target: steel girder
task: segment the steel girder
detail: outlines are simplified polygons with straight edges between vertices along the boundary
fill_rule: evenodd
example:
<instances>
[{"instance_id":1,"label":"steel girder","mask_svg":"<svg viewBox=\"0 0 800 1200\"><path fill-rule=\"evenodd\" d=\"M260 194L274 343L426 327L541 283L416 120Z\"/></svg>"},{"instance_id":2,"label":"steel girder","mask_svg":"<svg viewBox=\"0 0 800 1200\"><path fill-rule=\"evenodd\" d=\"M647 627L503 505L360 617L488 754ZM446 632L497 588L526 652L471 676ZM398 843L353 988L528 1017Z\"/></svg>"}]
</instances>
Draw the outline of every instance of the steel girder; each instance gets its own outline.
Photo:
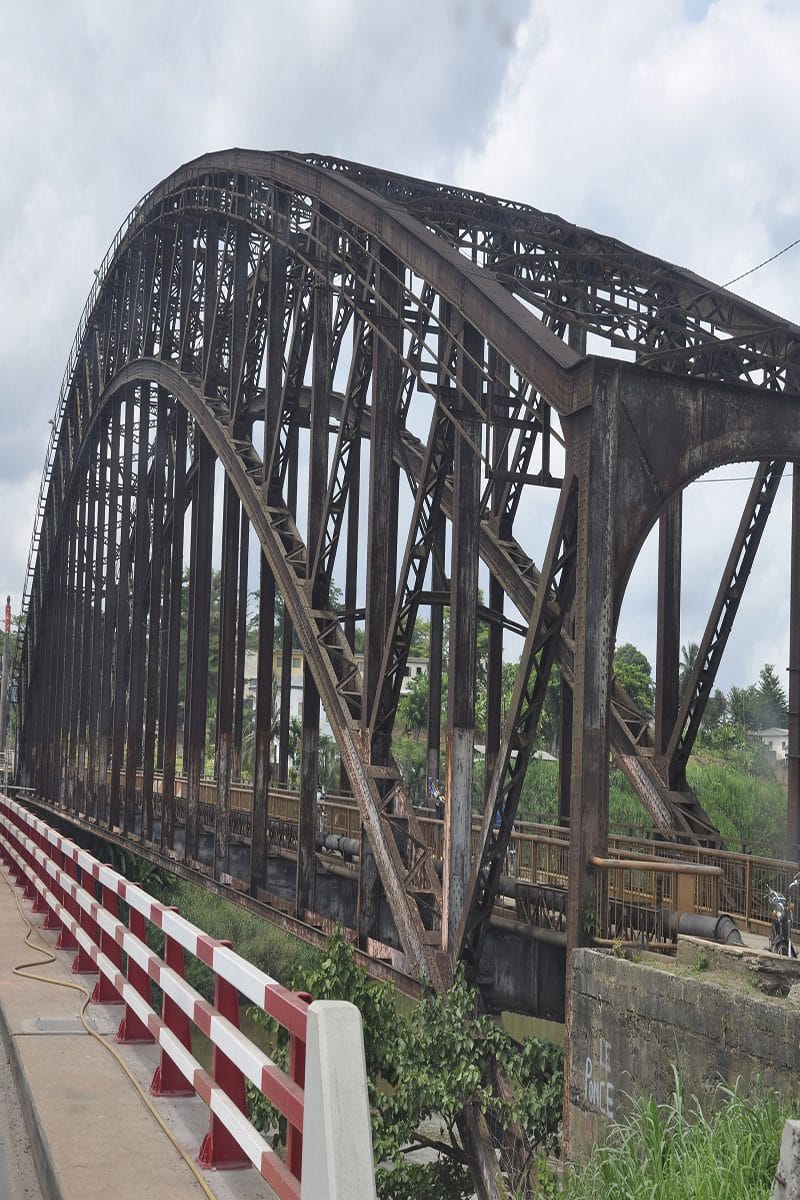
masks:
<instances>
[{"instance_id":1,"label":"steel girder","mask_svg":"<svg viewBox=\"0 0 800 1200\"><path fill-rule=\"evenodd\" d=\"M590 882L585 852L604 849L604 777L610 743L652 814L704 837L714 836L696 805L676 804L655 758L646 719L609 677L613 632L627 572L647 530L679 488L719 461L790 456L783 435L796 387L795 328L679 269L524 206L341 162L232 150L189 163L146 196L118 235L87 305L66 374L34 532L19 683L21 771L43 796L212 874L217 883L231 882L230 784L243 762L249 530L261 555L250 894L270 889L266 867L275 594L285 603L279 772L287 761L293 635L306 662L297 914L314 918L317 712L320 697L365 827L358 936L380 952L379 876L408 969L446 987L453 957L464 956L475 973L552 664L575 691L572 754L573 888L571 938ZM445 607L451 619L447 865L441 886L391 749L391 737L418 612L427 605L435 629ZM527 635L503 738L493 711L483 827L476 854L470 849L476 621L491 619L488 706L498 710L506 598ZM526 503L535 488L561 489L541 572L534 564ZM656 372L579 357L587 332L635 353ZM199 779L210 770L217 780L213 862L200 863L200 846L209 818L199 803ZM213 566L221 568L220 628L211 630ZM490 570L489 610L477 601L478 556ZM742 413L746 434L704 415ZM359 486L365 453L372 482L366 512ZM344 580L345 613L331 604L331 584ZM356 625L367 623L363 660L356 653ZM401 534L400 477L408 488ZM308 499L296 495L308 462ZM662 443L677 428L671 458Z\"/></svg>"}]
</instances>

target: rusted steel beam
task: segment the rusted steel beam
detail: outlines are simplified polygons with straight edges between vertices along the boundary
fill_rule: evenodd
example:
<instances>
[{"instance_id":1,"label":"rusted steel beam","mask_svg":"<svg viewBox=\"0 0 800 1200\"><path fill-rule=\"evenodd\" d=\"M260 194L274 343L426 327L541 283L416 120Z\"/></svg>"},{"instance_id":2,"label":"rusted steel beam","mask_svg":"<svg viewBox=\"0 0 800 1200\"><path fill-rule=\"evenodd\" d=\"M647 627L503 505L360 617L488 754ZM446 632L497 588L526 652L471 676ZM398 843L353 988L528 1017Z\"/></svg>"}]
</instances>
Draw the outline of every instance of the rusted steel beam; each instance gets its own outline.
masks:
<instances>
[{"instance_id":1,"label":"rusted steel beam","mask_svg":"<svg viewBox=\"0 0 800 1200\"><path fill-rule=\"evenodd\" d=\"M486 741L484 761L484 801L488 796L495 769L501 740L503 679L503 630L501 622L493 622L489 627L488 650L486 669ZM489 385L487 407L490 424L496 407L507 403L509 386L508 364L498 358L496 351L490 347L488 354ZM495 428L493 434L491 467L493 472L504 471L508 465L508 444ZM500 580L490 572L488 601L490 610L502 616L505 594ZM499 495L494 490L492 502L492 517L499 523L504 510Z\"/></svg>"},{"instance_id":2,"label":"rusted steel beam","mask_svg":"<svg viewBox=\"0 0 800 1200\"><path fill-rule=\"evenodd\" d=\"M153 836L154 780L157 730L160 735L159 742L163 740L163 722L159 728L160 684L163 675L162 654L166 649L166 637L162 632L162 606L165 595L164 581L169 572L168 564L165 572L164 539L164 527L166 512L166 468L168 445L168 416L169 400L163 389L156 389L156 421L153 454L152 537L148 615L146 682L146 706L142 758L142 808L140 838L142 842L151 841Z\"/></svg>"},{"instance_id":3,"label":"rusted steel beam","mask_svg":"<svg viewBox=\"0 0 800 1200\"><path fill-rule=\"evenodd\" d=\"M239 560L240 502L231 481L226 477L224 484L224 494L220 596L219 659L217 687L217 786L215 828L214 878L221 879L230 875L230 791L233 769L233 721L237 620L237 591Z\"/></svg>"},{"instance_id":4,"label":"rusted steel beam","mask_svg":"<svg viewBox=\"0 0 800 1200\"><path fill-rule=\"evenodd\" d=\"M694 668L688 681L666 752L666 773L670 788L684 789L686 767L733 623L785 466L783 461L775 460L760 465L756 473L719 586L700 645Z\"/></svg>"},{"instance_id":5,"label":"rusted steel beam","mask_svg":"<svg viewBox=\"0 0 800 1200\"><path fill-rule=\"evenodd\" d=\"M357 599L360 535L360 482L361 460L361 440L360 435L354 439L350 452L349 461L351 476L347 493L347 506L348 510L344 601L345 611L342 623L344 635L348 645L354 652L356 644L356 623L355 614ZM340 791L350 791L350 782L343 762L340 762Z\"/></svg>"},{"instance_id":6,"label":"rusted steel beam","mask_svg":"<svg viewBox=\"0 0 800 1200\"><path fill-rule=\"evenodd\" d=\"M97 577L94 572L96 548L96 531L98 510L97 444L90 441L88 460L88 485L85 534L83 549L84 593L81 640L82 644L79 679L78 730L78 768L79 810L87 812L90 732L90 720L94 711L89 704L93 682L92 671L94 613L99 604L97 593Z\"/></svg>"},{"instance_id":7,"label":"rusted steel beam","mask_svg":"<svg viewBox=\"0 0 800 1200\"><path fill-rule=\"evenodd\" d=\"M251 843L250 886L251 894L256 895L265 878L271 768L271 746L274 721L273 679L275 606L275 578L263 552L260 557L259 630L257 669L257 683L254 740L254 759L253 818Z\"/></svg>"},{"instance_id":8,"label":"rusted steel beam","mask_svg":"<svg viewBox=\"0 0 800 1200\"><path fill-rule=\"evenodd\" d=\"M312 299L313 335L311 417L309 439L307 512L308 546L325 523L328 476L331 375L331 297L326 287L316 287ZM316 683L307 663L304 663L300 759L300 794L296 896L296 911L299 916L314 908L316 854L318 763L320 700ZM310 556L304 568L313 608L322 611L328 608L328 581L314 572L315 564ZM318 254L323 261L328 254L330 241L325 218L321 213L318 223Z\"/></svg>"},{"instance_id":9,"label":"rusted steel beam","mask_svg":"<svg viewBox=\"0 0 800 1200\"><path fill-rule=\"evenodd\" d=\"M164 742L160 842L161 850L173 850L174 840L178 707L181 699L178 686L180 665L184 546L184 518L186 503L186 467L188 422L186 409L175 401L173 466L170 483L172 512L169 557L165 574L168 579L169 600L165 663L165 697L162 738Z\"/></svg>"},{"instance_id":10,"label":"rusted steel beam","mask_svg":"<svg viewBox=\"0 0 800 1200\"><path fill-rule=\"evenodd\" d=\"M396 584L397 528L399 476L394 458L395 426L394 414L401 380L399 360L402 338L399 319L401 264L391 255L381 252L378 257L376 287L379 303L377 318L378 336L373 340L372 401L370 436L367 553L365 596L365 632L361 711L362 738L368 761L381 771L391 765L391 732L375 719L374 712L384 681L384 646L390 621L391 606ZM357 920L359 944L363 949L375 933L380 892L378 868L367 831L362 829ZM394 781L388 776L377 782L378 791L387 797Z\"/></svg>"},{"instance_id":11,"label":"rusted steel beam","mask_svg":"<svg viewBox=\"0 0 800 1200\"><path fill-rule=\"evenodd\" d=\"M283 783L287 782L288 772L292 683L294 651L294 628L290 614L284 602L283 614L281 656L278 768L278 780ZM291 431L290 440L291 444L288 453L289 460L287 469L286 502L289 513L293 516L296 512L298 464L298 431L295 425Z\"/></svg>"},{"instance_id":12,"label":"rusted steel beam","mask_svg":"<svg viewBox=\"0 0 800 1200\"><path fill-rule=\"evenodd\" d=\"M427 789L441 790L441 726L444 632L444 618L443 607L440 603L431 606L430 614L429 689L427 720ZM443 593L447 582L444 572L444 564L446 529L444 514L439 509L433 519L432 557L433 561L432 576L434 593Z\"/></svg>"},{"instance_id":13,"label":"rusted steel beam","mask_svg":"<svg viewBox=\"0 0 800 1200\"><path fill-rule=\"evenodd\" d=\"M437 373L436 402L421 466L416 482L416 494L394 600L383 641L384 647L380 668L380 686L371 702L371 725L374 733L380 731L384 738L390 738L419 606L419 594L424 583L434 539L435 523L445 485L453 466L454 446L458 421L470 419L467 414L477 402L477 374L468 375L456 399L456 388L450 386L457 344L452 333L454 315L450 305L441 304L438 333L440 360ZM375 438L381 436L372 423L370 454L375 454ZM394 572L390 592L395 592ZM368 627L365 632L367 642L371 641ZM458 413L458 420L454 419L454 407Z\"/></svg>"},{"instance_id":14,"label":"rusted steel beam","mask_svg":"<svg viewBox=\"0 0 800 1200\"><path fill-rule=\"evenodd\" d=\"M790 557L789 663L788 698L788 745L787 840L790 856L800 862L800 465L794 463L792 474L792 503Z\"/></svg>"},{"instance_id":15,"label":"rusted steel beam","mask_svg":"<svg viewBox=\"0 0 800 1200\"><path fill-rule=\"evenodd\" d=\"M524 779L552 667L558 652L561 628L573 601L576 580L578 545L579 488L576 480L569 474L562 488L542 571L542 580L534 603L495 771L483 818L478 847L460 917L460 925L452 951L464 961L468 977L476 980L488 918L491 912L509 844Z\"/></svg>"},{"instance_id":16,"label":"rusted steel beam","mask_svg":"<svg viewBox=\"0 0 800 1200\"><path fill-rule=\"evenodd\" d=\"M592 931L584 916L591 903L597 880L588 856L605 853L608 833L608 767L610 747L610 704L615 602L614 589L614 564L608 531L612 526L617 498L614 485L617 478L620 405L614 372L599 368L594 379L592 409L579 415L574 422L572 449L578 473L578 496L575 547L576 563L574 608L575 630L573 677L573 722L567 944L569 950L590 940Z\"/></svg>"},{"instance_id":17,"label":"rusted steel beam","mask_svg":"<svg viewBox=\"0 0 800 1200\"><path fill-rule=\"evenodd\" d=\"M249 521L245 512L242 508L240 517L238 594L236 616L236 656L234 690L233 763L233 780L241 780L242 762L242 746L244 727L244 697L247 648L248 598L249 553Z\"/></svg>"},{"instance_id":18,"label":"rusted steel beam","mask_svg":"<svg viewBox=\"0 0 800 1200\"><path fill-rule=\"evenodd\" d=\"M560 735L558 785L558 825L568 828L570 823L571 801L572 747L574 729L573 720L573 693L571 685L562 676L560 684Z\"/></svg>"},{"instance_id":19,"label":"rusted steel beam","mask_svg":"<svg viewBox=\"0 0 800 1200\"><path fill-rule=\"evenodd\" d=\"M471 870L472 803L474 759L478 574L478 511L480 487L480 425L466 398L478 395L478 378L483 365L484 345L480 333L467 323L464 328L458 355L458 386L454 399L458 412L459 424L455 439L453 474L454 516L452 526L449 659L448 664L448 732L443 881L442 942L454 958L459 950L458 933L464 910Z\"/></svg>"},{"instance_id":20,"label":"rusted steel beam","mask_svg":"<svg viewBox=\"0 0 800 1200\"><path fill-rule=\"evenodd\" d=\"M77 542L78 536L78 504L74 503L67 508L67 524L63 534L65 576L63 582L64 611L58 660L58 697L56 713L56 722L58 751L55 764L59 777L59 801L62 806L69 807L71 799L69 794L70 752L69 740L74 646L74 626L76 603Z\"/></svg>"},{"instance_id":21,"label":"rusted steel beam","mask_svg":"<svg viewBox=\"0 0 800 1200\"><path fill-rule=\"evenodd\" d=\"M680 620L681 574L682 498L679 493L671 502L659 519L659 543L655 709L655 741L657 754L665 754L677 716L680 702Z\"/></svg>"},{"instance_id":22,"label":"rusted steel beam","mask_svg":"<svg viewBox=\"0 0 800 1200\"><path fill-rule=\"evenodd\" d=\"M88 582L86 545L88 492L88 480L85 476L81 481L75 501L76 505L74 584L73 613L71 649L72 654L69 677L70 685L67 767L67 794L69 807L78 809L80 801L79 790L79 778L82 738L79 733L82 677L85 669L84 634L85 612L85 596Z\"/></svg>"},{"instance_id":23,"label":"rusted steel beam","mask_svg":"<svg viewBox=\"0 0 800 1200\"><path fill-rule=\"evenodd\" d=\"M200 827L200 780L204 772L205 760L209 665L209 648L214 498L214 453L207 439L195 425L194 435L198 465L197 490L193 505L194 515L190 564L190 581L193 585L194 607L187 635L192 646L191 672L187 666L186 690L189 728L186 746L186 762L187 790L184 858L187 863L197 861Z\"/></svg>"},{"instance_id":24,"label":"rusted steel beam","mask_svg":"<svg viewBox=\"0 0 800 1200\"><path fill-rule=\"evenodd\" d=\"M131 522L133 482L134 386L126 390L123 438L123 455L121 465L121 505L119 527L119 579L116 591L116 613L115 628L113 710L111 729L111 771L109 805L109 823L112 828L122 826L122 798L120 784L124 758L126 703L129 677L130 615Z\"/></svg>"},{"instance_id":25,"label":"rusted steel beam","mask_svg":"<svg viewBox=\"0 0 800 1200\"><path fill-rule=\"evenodd\" d=\"M123 814L123 832L134 832L136 814L136 785L141 756L145 691L145 589L150 557L150 518L148 497L149 436L150 414L150 385L145 385L139 390L138 407L138 434L133 568L127 735L125 759L125 785Z\"/></svg>"},{"instance_id":26,"label":"rusted steel beam","mask_svg":"<svg viewBox=\"0 0 800 1200\"><path fill-rule=\"evenodd\" d=\"M119 461L122 397L111 400L110 442L105 464L108 471L107 483L108 495L104 562L102 568L105 593L102 644L101 676L100 683L96 770L97 804L98 818L105 824L109 823L107 772L109 761L113 705L112 672L117 600L116 574L119 482Z\"/></svg>"}]
</instances>

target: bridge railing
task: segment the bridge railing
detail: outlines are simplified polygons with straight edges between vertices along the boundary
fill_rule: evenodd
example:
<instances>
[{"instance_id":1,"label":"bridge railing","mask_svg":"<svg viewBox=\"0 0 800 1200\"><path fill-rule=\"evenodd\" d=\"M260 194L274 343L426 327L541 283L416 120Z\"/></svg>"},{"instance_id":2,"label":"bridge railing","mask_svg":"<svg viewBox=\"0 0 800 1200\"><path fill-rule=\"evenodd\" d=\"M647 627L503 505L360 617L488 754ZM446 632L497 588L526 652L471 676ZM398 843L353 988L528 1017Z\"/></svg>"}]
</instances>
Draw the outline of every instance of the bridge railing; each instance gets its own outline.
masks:
<instances>
[{"instance_id":1,"label":"bridge railing","mask_svg":"<svg viewBox=\"0 0 800 1200\"><path fill-rule=\"evenodd\" d=\"M583 915L585 931L598 943L645 944L651 948L668 948L676 942L679 916L685 912L717 917L719 911L722 868L686 862L604 858L590 854L589 861L598 874L593 906Z\"/></svg>"},{"instance_id":2,"label":"bridge railing","mask_svg":"<svg viewBox=\"0 0 800 1200\"><path fill-rule=\"evenodd\" d=\"M622 859L651 858L720 868L719 902L721 910L748 929L761 929L769 926L768 893L771 888L784 892L797 870L796 864L763 856L703 847L686 842L682 835L665 830L656 835L643 830L636 834L611 834L608 844L609 854ZM520 821L515 824L505 865L505 874L531 885L566 887L569 830L552 824ZM269 835L272 842L292 849L295 845L299 805L297 793L278 785L269 792ZM360 814L354 802L346 796L329 794L318 810L320 831L357 839L361 836ZM231 788L231 809L241 824L234 823L235 833L247 840L252 809L252 786L237 784ZM427 845L437 859L443 854L444 822L435 818L432 810L420 809L419 824ZM212 816L217 784L211 779L200 781L204 810ZM176 815L182 816L185 802L185 780L176 776ZM476 855L481 822L473 822L472 855ZM158 775L154 783L157 796L161 785Z\"/></svg>"},{"instance_id":3,"label":"bridge railing","mask_svg":"<svg viewBox=\"0 0 800 1200\"><path fill-rule=\"evenodd\" d=\"M230 943L213 939L188 921L5 796L0 796L0 852L37 911L46 913L45 927L60 929L58 946L76 951L73 972L101 973L91 1000L126 1005L116 1038L123 1042L158 1042L162 1056L150 1089L161 1096L199 1095L210 1109L210 1128L200 1148L199 1159L203 1167L254 1165L281 1200L304 1200L323 1195L345 1200L345 1193L336 1189L335 1177L357 1183L357 1195L375 1196L361 1020L357 1008L345 1003L309 1003L309 996L292 992L236 954ZM289 1071L285 1071L239 1030L239 994L277 1020L290 1034ZM246 1079L287 1118L288 1133L285 1162L247 1116ZM213 1005L184 980L184 955L188 952L212 970L216 986ZM202 1032L212 1043L212 1070L210 1076L192 1054L191 1025ZM147 925L164 933L164 958L147 946ZM152 983L162 989L161 1013L152 1005ZM127 926L119 919L119 902L127 904Z\"/></svg>"}]
</instances>

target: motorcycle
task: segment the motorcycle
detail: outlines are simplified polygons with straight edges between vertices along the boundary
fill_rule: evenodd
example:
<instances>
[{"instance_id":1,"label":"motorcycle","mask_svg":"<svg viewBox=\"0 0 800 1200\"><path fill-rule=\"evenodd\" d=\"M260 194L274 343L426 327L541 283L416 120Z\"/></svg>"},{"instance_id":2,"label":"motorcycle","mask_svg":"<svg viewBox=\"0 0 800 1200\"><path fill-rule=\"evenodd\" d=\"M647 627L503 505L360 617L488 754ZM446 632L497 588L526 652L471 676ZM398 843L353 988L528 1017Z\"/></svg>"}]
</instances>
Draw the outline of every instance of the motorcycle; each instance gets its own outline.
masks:
<instances>
[{"instance_id":1,"label":"motorcycle","mask_svg":"<svg viewBox=\"0 0 800 1200\"><path fill-rule=\"evenodd\" d=\"M793 921L798 890L800 886L800 871L789 884L787 891L788 897L774 889L768 890L768 900L771 916L771 935L768 948L771 952L789 957L798 957L798 952L792 940Z\"/></svg>"}]
</instances>

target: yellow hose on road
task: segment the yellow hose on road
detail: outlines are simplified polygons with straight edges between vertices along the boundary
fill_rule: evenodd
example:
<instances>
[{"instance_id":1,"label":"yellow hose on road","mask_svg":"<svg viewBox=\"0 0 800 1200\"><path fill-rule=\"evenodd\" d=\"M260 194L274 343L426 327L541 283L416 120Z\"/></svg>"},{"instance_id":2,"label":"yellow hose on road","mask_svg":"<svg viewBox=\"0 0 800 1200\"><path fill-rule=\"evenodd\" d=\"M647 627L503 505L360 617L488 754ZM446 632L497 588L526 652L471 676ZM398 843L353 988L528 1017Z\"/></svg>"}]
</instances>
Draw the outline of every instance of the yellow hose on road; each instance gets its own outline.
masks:
<instances>
[{"instance_id":1,"label":"yellow hose on road","mask_svg":"<svg viewBox=\"0 0 800 1200\"><path fill-rule=\"evenodd\" d=\"M12 893L20 916L28 930L24 940L29 949L44 957L15 965L13 973L23 979L30 979L79 992L85 998L79 1014L81 1022L86 1032L102 1045L117 1062L128 1078L145 1106L191 1171L207 1200L217 1200L215 1193L211 1190L198 1165L187 1153L156 1109L128 1066L113 1045L89 1025L85 1013L91 998L89 992L83 985L71 981L55 979L32 973L31 969L57 962L56 956L44 946L32 944L31 938L37 936L37 931L22 907L17 890L8 877L4 869L0 868L0 874Z\"/></svg>"}]
</instances>

